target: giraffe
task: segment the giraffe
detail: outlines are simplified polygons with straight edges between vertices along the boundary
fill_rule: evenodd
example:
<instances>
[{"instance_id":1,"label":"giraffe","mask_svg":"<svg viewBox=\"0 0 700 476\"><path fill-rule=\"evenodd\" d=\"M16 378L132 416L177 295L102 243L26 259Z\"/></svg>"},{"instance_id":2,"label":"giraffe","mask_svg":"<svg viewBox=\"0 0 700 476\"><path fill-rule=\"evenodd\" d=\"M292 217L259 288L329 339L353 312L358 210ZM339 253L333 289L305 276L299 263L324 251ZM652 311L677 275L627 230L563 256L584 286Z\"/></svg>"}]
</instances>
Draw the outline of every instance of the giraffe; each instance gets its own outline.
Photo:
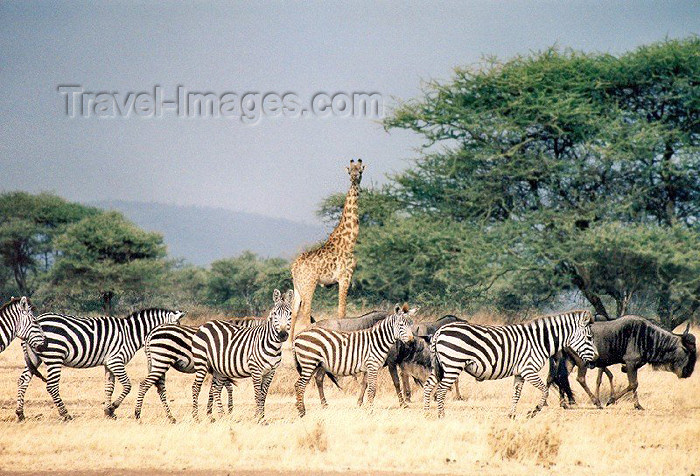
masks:
<instances>
[{"instance_id":1,"label":"giraffe","mask_svg":"<svg viewBox=\"0 0 700 476\"><path fill-rule=\"evenodd\" d=\"M344 207L339 223L322 246L314 250L305 252L298 256L291 266L291 270L294 287L294 302L291 329L291 336L294 337L295 325L300 315L303 323L309 323L313 296L317 285L328 286L337 283L339 288L338 307L338 318L345 318L347 294L356 264L354 249L359 231L358 201L359 187L365 166L360 158L356 163L353 158L346 169L350 176L350 187L346 196Z\"/></svg>"}]
</instances>

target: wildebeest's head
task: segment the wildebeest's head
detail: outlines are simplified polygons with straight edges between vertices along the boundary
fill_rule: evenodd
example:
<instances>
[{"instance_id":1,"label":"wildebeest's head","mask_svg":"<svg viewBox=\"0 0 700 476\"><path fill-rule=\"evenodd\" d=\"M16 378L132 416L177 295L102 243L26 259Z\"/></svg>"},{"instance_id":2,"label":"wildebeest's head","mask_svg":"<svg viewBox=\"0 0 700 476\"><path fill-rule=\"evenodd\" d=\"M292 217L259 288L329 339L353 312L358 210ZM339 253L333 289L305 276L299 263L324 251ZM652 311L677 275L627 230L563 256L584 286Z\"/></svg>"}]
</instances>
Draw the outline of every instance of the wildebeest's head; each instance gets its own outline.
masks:
<instances>
[{"instance_id":1,"label":"wildebeest's head","mask_svg":"<svg viewBox=\"0 0 700 476\"><path fill-rule=\"evenodd\" d=\"M690 377L694 369L696 358L696 340L694 335L689 333L690 323L688 323L686 329L680 337L680 346L674 351L671 366L672 371L680 378L686 378Z\"/></svg>"}]
</instances>

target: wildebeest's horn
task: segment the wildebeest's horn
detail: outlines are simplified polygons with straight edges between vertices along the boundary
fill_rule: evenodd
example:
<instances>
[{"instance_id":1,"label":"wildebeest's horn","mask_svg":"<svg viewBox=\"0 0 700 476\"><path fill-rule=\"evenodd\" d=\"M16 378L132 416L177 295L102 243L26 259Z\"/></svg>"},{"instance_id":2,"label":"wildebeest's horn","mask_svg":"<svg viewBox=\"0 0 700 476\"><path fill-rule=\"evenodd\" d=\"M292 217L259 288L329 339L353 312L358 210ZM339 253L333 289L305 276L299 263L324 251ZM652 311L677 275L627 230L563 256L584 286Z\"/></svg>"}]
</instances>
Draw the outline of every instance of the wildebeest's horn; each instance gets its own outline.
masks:
<instances>
[{"instance_id":1,"label":"wildebeest's horn","mask_svg":"<svg viewBox=\"0 0 700 476\"><path fill-rule=\"evenodd\" d=\"M690 327L690 321L688 321L685 331L684 330L683 335L688 335Z\"/></svg>"}]
</instances>

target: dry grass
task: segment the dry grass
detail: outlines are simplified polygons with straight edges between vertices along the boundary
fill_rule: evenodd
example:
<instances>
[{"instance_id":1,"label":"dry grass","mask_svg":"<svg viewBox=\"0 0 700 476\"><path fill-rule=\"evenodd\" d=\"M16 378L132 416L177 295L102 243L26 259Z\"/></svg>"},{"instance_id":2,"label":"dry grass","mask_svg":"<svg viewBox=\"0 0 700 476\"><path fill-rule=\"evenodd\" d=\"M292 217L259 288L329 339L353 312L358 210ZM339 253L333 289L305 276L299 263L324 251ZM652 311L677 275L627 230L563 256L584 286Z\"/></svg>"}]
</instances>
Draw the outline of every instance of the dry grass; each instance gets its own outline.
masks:
<instances>
[{"instance_id":1,"label":"dry grass","mask_svg":"<svg viewBox=\"0 0 700 476\"><path fill-rule=\"evenodd\" d=\"M85 370L64 369L61 393L75 421L62 424L42 383L34 378L27 393L26 423L15 423L16 382L24 362L17 341L0 356L0 472L19 470L31 472L61 470L188 471L356 471L362 473L379 471L466 474L480 473L501 474L563 473L584 474L687 474L700 472L700 373L681 381L668 372L640 371L640 398L647 411L637 412L628 399L604 410L596 410L571 379L580 405L570 411L560 409L553 394L549 405L533 420L525 420L525 413L537 404L538 392L526 384L515 423L506 418L512 390L512 379L478 383L464 376L460 384L467 401L457 402L448 397L445 420L437 420L435 405L427 419L419 407L419 390L414 388L414 401L408 409L400 409L388 373L382 371L374 412L355 406L358 383L351 378L341 379L342 390L335 389L327 380L326 393L331 408L321 409L315 387L310 384L306 391L307 417L297 418L292 387L297 377L288 354L272 385L266 409L267 425L255 424L253 392L250 381L242 381L234 391L235 411L214 423L195 423L190 418L192 376L170 371L166 380L171 407L180 423L168 424L154 388L146 396L141 423L132 418L138 383L145 375L146 360L141 351L127 368L135 387L113 421L104 419L102 409L104 374L101 368ZM617 386L623 385L619 369L614 370Z\"/></svg>"}]
</instances>

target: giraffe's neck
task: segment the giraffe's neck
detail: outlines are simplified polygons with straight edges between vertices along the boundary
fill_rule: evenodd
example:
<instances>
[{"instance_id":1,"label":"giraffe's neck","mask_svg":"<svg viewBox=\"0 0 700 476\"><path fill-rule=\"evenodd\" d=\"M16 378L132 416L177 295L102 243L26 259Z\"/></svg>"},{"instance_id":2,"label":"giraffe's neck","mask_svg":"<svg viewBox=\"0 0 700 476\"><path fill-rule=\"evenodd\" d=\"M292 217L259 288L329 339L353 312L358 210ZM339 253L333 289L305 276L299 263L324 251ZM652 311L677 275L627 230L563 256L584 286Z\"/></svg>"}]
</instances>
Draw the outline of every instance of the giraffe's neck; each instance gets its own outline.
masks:
<instances>
[{"instance_id":1,"label":"giraffe's neck","mask_svg":"<svg viewBox=\"0 0 700 476\"><path fill-rule=\"evenodd\" d=\"M329 237L328 243L333 243L342 247L344 251L352 252L359 232L358 198L359 194L359 184L352 183L347 193L343 210L339 223Z\"/></svg>"}]
</instances>

